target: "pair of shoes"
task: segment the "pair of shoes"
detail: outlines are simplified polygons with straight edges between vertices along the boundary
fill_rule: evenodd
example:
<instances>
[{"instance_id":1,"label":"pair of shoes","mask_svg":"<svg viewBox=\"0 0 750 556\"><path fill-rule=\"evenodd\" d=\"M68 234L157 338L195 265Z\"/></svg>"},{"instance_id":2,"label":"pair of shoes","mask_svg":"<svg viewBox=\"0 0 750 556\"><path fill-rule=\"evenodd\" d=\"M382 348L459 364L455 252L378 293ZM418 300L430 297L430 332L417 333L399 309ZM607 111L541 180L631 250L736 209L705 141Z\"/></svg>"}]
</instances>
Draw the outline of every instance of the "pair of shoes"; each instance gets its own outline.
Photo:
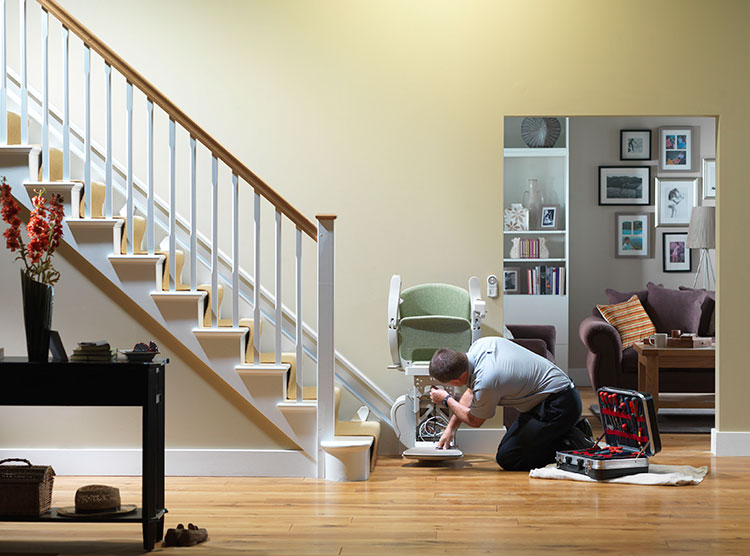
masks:
<instances>
[{"instance_id":1,"label":"pair of shoes","mask_svg":"<svg viewBox=\"0 0 750 556\"><path fill-rule=\"evenodd\" d=\"M582 431L586 437L593 441L594 437L592 428L587 418L583 417L576 423L575 427Z\"/></svg>"},{"instance_id":2,"label":"pair of shoes","mask_svg":"<svg viewBox=\"0 0 750 556\"><path fill-rule=\"evenodd\" d=\"M561 445L562 447L560 451L577 450L583 450L591 448L594 446L593 438L590 438L576 426L573 426L570 430L561 440Z\"/></svg>"},{"instance_id":3,"label":"pair of shoes","mask_svg":"<svg viewBox=\"0 0 750 556\"><path fill-rule=\"evenodd\" d=\"M163 547L180 546L193 546L208 539L206 528L199 528L195 525L189 522L187 530L180 522L177 527L168 529L163 542Z\"/></svg>"}]
</instances>

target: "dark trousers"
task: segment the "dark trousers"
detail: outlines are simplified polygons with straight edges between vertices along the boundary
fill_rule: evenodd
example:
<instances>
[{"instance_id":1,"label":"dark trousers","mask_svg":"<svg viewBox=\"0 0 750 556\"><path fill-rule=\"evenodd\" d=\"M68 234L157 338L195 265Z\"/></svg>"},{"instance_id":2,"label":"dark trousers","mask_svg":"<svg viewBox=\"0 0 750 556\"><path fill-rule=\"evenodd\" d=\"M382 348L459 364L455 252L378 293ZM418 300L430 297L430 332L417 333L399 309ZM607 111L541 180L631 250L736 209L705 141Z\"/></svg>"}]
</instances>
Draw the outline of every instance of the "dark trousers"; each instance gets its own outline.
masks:
<instances>
[{"instance_id":1,"label":"dark trousers","mask_svg":"<svg viewBox=\"0 0 750 556\"><path fill-rule=\"evenodd\" d=\"M556 452L562 445L563 439L580 418L582 407L580 395L574 387L565 391L549 395L546 399L526 413L521 413L516 421L509 427L498 448L496 461L504 470L528 470L544 466L554 461Z\"/></svg>"}]
</instances>

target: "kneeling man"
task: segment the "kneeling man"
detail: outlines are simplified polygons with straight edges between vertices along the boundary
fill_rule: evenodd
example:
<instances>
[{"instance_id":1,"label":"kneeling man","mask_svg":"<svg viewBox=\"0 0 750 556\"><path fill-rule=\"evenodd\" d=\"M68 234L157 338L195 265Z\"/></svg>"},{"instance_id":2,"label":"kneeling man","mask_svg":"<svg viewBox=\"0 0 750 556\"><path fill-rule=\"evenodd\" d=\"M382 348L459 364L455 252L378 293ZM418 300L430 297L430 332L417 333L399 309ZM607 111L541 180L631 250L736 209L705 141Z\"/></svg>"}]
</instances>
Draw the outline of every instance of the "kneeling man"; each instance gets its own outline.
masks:
<instances>
[{"instance_id":1,"label":"kneeling man","mask_svg":"<svg viewBox=\"0 0 750 556\"><path fill-rule=\"evenodd\" d=\"M432 357L429 368L430 375L439 382L456 386L468 386L458 402L444 390L433 387L430 393L432 403L441 403L451 410L452 416L437 445L442 449L448 446L461 422L477 428L494 415L497 405L513 407L521 412L520 416L508 429L497 450L496 462L505 470L526 470L541 467L554 461L556 450L580 449L592 447L591 430L587 420L581 420L581 399L570 378L552 362L508 340L498 337L486 337L478 340L464 353L448 349L439 349Z\"/></svg>"}]
</instances>

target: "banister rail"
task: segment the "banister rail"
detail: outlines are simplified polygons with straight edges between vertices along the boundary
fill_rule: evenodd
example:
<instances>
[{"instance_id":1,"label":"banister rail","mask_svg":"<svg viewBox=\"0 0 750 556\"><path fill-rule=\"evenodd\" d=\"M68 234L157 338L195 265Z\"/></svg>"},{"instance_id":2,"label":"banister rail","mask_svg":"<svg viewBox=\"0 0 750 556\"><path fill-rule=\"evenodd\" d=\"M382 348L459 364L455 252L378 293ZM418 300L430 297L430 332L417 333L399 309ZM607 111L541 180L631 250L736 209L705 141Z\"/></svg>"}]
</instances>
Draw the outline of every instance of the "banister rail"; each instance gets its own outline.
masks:
<instances>
[{"instance_id":1,"label":"banister rail","mask_svg":"<svg viewBox=\"0 0 750 556\"><path fill-rule=\"evenodd\" d=\"M106 45L88 29L53 0L36 0L45 10L56 18L63 26L77 35L88 46L99 54L107 64L116 69L132 84L145 94L147 98L161 108L175 121L187 130L189 134L200 142L217 158L223 161L236 174L246 182L311 238L317 242L317 226L302 214L278 193L254 173L174 104L152 84Z\"/></svg>"}]
</instances>

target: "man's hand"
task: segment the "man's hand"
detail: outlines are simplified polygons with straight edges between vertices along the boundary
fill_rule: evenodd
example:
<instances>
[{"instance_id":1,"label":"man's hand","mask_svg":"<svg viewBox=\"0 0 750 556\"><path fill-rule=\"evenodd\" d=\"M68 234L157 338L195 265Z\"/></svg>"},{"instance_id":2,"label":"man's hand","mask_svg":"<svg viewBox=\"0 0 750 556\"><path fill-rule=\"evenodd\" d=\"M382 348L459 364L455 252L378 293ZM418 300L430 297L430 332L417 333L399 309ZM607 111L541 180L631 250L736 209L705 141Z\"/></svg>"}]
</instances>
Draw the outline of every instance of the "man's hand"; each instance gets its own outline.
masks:
<instances>
[{"instance_id":1,"label":"man's hand","mask_svg":"<svg viewBox=\"0 0 750 556\"><path fill-rule=\"evenodd\" d=\"M438 449L449 449L452 441L455 434L455 431L450 425L446 427L439 440L438 445Z\"/></svg>"},{"instance_id":2,"label":"man's hand","mask_svg":"<svg viewBox=\"0 0 750 556\"><path fill-rule=\"evenodd\" d=\"M450 396L447 391L443 389L439 389L432 385L430 392L430 398L433 403L438 404L442 404L443 400Z\"/></svg>"}]
</instances>

